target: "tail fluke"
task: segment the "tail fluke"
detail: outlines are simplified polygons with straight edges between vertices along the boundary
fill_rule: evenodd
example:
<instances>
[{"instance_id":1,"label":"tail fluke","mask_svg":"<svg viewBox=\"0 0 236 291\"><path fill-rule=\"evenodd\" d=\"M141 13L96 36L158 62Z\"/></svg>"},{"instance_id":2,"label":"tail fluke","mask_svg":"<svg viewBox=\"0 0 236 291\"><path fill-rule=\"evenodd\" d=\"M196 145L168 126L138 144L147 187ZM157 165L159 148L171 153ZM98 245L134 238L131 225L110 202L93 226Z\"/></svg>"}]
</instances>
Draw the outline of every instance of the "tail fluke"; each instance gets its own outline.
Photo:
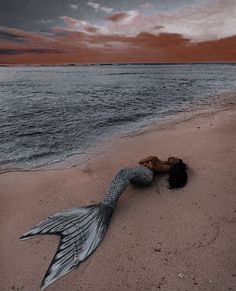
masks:
<instances>
[{"instance_id":1,"label":"tail fluke","mask_svg":"<svg viewBox=\"0 0 236 291\"><path fill-rule=\"evenodd\" d=\"M100 203L99 204L77 208L69 209L59 213L57 213L38 224L22 236L21 239L24 240L31 238L36 235L43 234L56 234L62 236L56 253L46 273L41 285L42 290L58 279L72 270L79 265L79 263L83 261L96 249L102 240L105 234L113 211L111 207Z\"/></svg>"}]
</instances>

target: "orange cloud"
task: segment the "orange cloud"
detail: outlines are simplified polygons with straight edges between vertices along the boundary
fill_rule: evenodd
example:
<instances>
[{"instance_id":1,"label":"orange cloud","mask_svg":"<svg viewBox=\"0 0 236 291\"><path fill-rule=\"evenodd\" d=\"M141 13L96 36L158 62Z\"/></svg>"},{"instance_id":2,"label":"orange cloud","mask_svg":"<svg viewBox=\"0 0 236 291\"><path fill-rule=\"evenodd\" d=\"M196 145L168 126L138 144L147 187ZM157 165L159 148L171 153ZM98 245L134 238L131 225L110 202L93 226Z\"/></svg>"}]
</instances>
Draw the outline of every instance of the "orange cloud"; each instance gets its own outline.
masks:
<instances>
[{"instance_id":1,"label":"orange cloud","mask_svg":"<svg viewBox=\"0 0 236 291\"><path fill-rule=\"evenodd\" d=\"M160 33L159 35L143 32L133 36L129 36L114 34L103 34L99 33L92 27L86 25L86 29L92 29L92 34L85 30L81 31L72 30L55 27L51 32L51 36L46 36L17 29L0 28L0 38L1 42L0 49L0 63L5 64L54 64L77 63L114 63L118 62L122 63L129 62L213 62L236 61L236 35L231 37L224 38L217 40L198 42L194 42L180 34L172 33ZM21 40L17 41L20 36Z\"/></svg>"},{"instance_id":2,"label":"orange cloud","mask_svg":"<svg viewBox=\"0 0 236 291\"><path fill-rule=\"evenodd\" d=\"M129 16L128 12L119 12L115 13L110 16L106 17L107 20L114 22L119 22L127 18L128 16L129 18Z\"/></svg>"},{"instance_id":3,"label":"orange cloud","mask_svg":"<svg viewBox=\"0 0 236 291\"><path fill-rule=\"evenodd\" d=\"M117 12L107 17L106 16L106 20L108 20L112 22L121 23L133 22L140 14L138 11L126 11L124 12Z\"/></svg>"}]
</instances>

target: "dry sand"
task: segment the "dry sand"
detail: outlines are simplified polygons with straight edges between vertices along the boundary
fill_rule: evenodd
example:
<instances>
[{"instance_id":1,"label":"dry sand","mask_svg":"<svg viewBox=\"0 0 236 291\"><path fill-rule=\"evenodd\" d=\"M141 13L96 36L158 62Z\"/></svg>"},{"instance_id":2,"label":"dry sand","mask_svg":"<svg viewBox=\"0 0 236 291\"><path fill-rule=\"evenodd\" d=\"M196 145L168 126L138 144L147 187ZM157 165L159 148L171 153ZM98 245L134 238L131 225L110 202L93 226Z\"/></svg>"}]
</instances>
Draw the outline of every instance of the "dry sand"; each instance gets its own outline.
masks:
<instances>
[{"instance_id":1,"label":"dry sand","mask_svg":"<svg viewBox=\"0 0 236 291\"><path fill-rule=\"evenodd\" d=\"M40 236L28 241L22 241L18 239L24 232L44 218L63 209L90 204L101 200L108 184L119 167L136 165L138 160L148 155L157 155L164 160L168 155L180 156L189 166L189 183L182 189L173 192L167 188L166 176L158 177L149 188L141 189L130 186L119 200L106 236L99 248L78 268L51 285L47 290L70 290L94 290L98 291L111 290L162 290L171 291L210 290L215 291L236 290L236 186L236 156L235 152L236 138L236 108L233 104L207 110L188 120L159 128L152 128L141 133L117 138L104 147L104 152L94 156L85 164L68 169L4 173L0 175L1 222L0 261L1 276L0 281L0 290L38 290L42 279L57 248L59 236Z\"/></svg>"}]
</instances>

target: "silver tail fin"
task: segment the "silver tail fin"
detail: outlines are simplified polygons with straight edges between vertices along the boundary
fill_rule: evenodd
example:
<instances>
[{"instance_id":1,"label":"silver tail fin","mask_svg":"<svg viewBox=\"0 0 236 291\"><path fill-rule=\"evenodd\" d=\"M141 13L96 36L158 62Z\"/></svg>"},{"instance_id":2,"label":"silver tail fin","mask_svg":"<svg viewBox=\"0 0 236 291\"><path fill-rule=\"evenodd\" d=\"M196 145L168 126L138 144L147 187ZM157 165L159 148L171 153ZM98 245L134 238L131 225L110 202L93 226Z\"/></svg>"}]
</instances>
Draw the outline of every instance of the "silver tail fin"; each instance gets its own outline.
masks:
<instances>
[{"instance_id":1,"label":"silver tail fin","mask_svg":"<svg viewBox=\"0 0 236 291\"><path fill-rule=\"evenodd\" d=\"M42 221L22 236L21 239L24 240L31 238L36 235L43 234L53 234L60 235L61 239L56 253L46 273L41 285L42 290L49 286L53 282L69 272L79 265L79 263L85 260L98 246L102 240L105 234L113 211L111 207L100 203L94 205L70 209L55 214L47 219Z\"/></svg>"}]
</instances>

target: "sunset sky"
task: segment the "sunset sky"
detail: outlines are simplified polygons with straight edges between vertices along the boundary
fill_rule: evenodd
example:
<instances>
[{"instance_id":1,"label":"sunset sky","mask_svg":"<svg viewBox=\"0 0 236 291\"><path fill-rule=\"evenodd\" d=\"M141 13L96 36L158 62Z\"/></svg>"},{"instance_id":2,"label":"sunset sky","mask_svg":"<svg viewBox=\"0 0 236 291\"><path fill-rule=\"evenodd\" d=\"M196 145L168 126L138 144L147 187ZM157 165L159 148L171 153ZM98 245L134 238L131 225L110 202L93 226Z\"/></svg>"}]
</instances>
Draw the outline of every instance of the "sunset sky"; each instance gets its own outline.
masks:
<instances>
[{"instance_id":1,"label":"sunset sky","mask_svg":"<svg viewBox=\"0 0 236 291\"><path fill-rule=\"evenodd\" d=\"M145 1L137 0L96 0L92 1L80 0L0 0L0 64L52 64L85 63L168 62L223 62L236 61L236 0L150 0Z\"/></svg>"}]
</instances>

